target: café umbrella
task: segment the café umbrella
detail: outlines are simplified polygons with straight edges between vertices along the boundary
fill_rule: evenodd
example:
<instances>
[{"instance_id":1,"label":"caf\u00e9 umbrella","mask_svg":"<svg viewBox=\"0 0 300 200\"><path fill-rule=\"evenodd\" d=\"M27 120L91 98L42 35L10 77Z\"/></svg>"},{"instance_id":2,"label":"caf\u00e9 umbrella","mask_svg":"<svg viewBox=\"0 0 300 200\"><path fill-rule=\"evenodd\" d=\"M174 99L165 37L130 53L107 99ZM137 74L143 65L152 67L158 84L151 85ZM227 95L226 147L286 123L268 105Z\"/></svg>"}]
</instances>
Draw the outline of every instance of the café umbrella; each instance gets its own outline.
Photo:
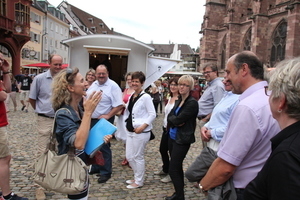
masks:
<instances>
[{"instance_id":1,"label":"caf\u00e9 umbrella","mask_svg":"<svg viewBox=\"0 0 300 200\"><path fill-rule=\"evenodd\" d=\"M33 64L28 64L23 66L36 67L44 68L48 68L51 66L47 63L31 63ZM67 68L68 66L68 64L64 64L63 63L62 68Z\"/></svg>"}]
</instances>

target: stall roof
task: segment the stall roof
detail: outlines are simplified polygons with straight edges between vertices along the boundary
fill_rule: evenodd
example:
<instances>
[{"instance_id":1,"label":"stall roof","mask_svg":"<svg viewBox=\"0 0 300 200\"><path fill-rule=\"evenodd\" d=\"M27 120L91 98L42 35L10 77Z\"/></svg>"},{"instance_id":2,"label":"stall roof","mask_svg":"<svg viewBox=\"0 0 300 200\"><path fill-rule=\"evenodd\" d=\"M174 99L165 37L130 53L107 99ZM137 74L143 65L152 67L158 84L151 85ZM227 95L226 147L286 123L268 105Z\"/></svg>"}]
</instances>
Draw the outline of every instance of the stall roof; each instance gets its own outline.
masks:
<instances>
[{"instance_id":1,"label":"stall roof","mask_svg":"<svg viewBox=\"0 0 300 200\"><path fill-rule=\"evenodd\" d=\"M169 71L164 74L166 75L191 75L202 76L203 74L199 72L184 71Z\"/></svg>"},{"instance_id":2,"label":"stall roof","mask_svg":"<svg viewBox=\"0 0 300 200\"><path fill-rule=\"evenodd\" d=\"M116 40L125 41L137 44L138 45L140 45L150 50L150 51L154 51L155 49L152 47L144 43L134 39L122 36L109 34L91 34L93 35L88 35L80 36L68 39L61 41L64 43L69 44L73 42L78 41L85 39L85 40L90 39L105 39L109 42L113 41L111 40Z\"/></svg>"}]
</instances>

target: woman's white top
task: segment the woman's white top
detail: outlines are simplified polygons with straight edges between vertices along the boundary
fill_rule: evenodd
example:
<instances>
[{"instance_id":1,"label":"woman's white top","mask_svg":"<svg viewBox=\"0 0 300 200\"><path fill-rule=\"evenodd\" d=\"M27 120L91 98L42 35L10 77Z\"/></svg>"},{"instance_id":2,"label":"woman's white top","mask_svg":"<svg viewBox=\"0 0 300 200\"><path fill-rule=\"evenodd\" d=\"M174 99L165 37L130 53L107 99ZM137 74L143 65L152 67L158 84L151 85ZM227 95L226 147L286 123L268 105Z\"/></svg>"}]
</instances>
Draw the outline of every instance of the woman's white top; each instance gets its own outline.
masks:
<instances>
[{"instance_id":1,"label":"woman's white top","mask_svg":"<svg viewBox=\"0 0 300 200\"><path fill-rule=\"evenodd\" d=\"M151 96L143 91L141 94L143 94L135 103L132 109L132 123L134 128L136 128L140 126L145 123L148 124L148 125L143 132L147 132L151 130L153 127L153 125L152 124L156 117L156 114L154 106L152 101ZM128 118L129 114L129 112L127 108L130 101L130 100L127 102L126 107L124 114L124 120L126 120Z\"/></svg>"},{"instance_id":2,"label":"woman's white top","mask_svg":"<svg viewBox=\"0 0 300 200\"><path fill-rule=\"evenodd\" d=\"M171 104L170 101L171 97L169 97L168 100L167 104L165 106L165 114L163 123L163 127L166 128L167 126L167 117L170 112L174 106L175 102Z\"/></svg>"}]
</instances>

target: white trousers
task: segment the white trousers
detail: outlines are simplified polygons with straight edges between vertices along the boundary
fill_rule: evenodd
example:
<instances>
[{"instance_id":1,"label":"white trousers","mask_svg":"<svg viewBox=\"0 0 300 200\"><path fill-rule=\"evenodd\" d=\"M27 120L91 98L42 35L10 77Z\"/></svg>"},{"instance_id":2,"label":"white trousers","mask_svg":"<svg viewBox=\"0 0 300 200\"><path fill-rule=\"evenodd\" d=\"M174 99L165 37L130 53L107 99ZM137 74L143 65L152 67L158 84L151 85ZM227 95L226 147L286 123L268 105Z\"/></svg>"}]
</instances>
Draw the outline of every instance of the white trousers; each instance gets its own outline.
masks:
<instances>
[{"instance_id":1,"label":"white trousers","mask_svg":"<svg viewBox=\"0 0 300 200\"><path fill-rule=\"evenodd\" d=\"M133 132L128 132L127 134L126 147L126 157L134 173L134 179L136 184L140 186L143 186L144 181L145 177L145 164L144 153L146 146L149 141L150 137L150 132L137 134Z\"/></svg>"}]
</instances>

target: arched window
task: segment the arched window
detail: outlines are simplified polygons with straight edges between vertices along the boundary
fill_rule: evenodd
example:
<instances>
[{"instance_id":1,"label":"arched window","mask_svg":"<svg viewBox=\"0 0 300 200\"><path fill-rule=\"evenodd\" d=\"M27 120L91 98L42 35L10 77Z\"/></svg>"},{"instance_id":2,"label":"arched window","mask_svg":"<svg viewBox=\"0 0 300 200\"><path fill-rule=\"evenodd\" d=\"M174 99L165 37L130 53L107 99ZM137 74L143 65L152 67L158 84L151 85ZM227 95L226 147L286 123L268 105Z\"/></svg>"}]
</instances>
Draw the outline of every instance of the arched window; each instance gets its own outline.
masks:
<instances>
[{"instance_id":1,"label":"arched window","mask_svg":"<svg viewBox=\"0 0 300 200\"><path fill-rule=\"evenodd\" d=\"M252 32L252 28L251 28L246 32L244 40L244 45L243 50L249 50L250 52L251 48L251 40Z\"/></svg>"},{"instance_id":2,"label":"arched window","mask_svg":"<svg viewBox=\"0 0 300 200\"><path fill-rule=\"evenodd\" d=\"M282 21L276 29L273 34L272 40L272 44L270 60L271 67L272 67L277 63L285 59L285 49L286 45L287 27L287 23L286 21Z\"/></svg>"},{"instance_id":3,"label":"arched window","mask_svg":"<svg viewBox=\"0 0 300 200\"><path fill-rule=\"evenodd\" d=\"M221 69L225 69L225 68L226 62L225 64L226 58L226 36L228 35L225 35L222 41L221 48Z\"/></svg>"}]
</instances>

